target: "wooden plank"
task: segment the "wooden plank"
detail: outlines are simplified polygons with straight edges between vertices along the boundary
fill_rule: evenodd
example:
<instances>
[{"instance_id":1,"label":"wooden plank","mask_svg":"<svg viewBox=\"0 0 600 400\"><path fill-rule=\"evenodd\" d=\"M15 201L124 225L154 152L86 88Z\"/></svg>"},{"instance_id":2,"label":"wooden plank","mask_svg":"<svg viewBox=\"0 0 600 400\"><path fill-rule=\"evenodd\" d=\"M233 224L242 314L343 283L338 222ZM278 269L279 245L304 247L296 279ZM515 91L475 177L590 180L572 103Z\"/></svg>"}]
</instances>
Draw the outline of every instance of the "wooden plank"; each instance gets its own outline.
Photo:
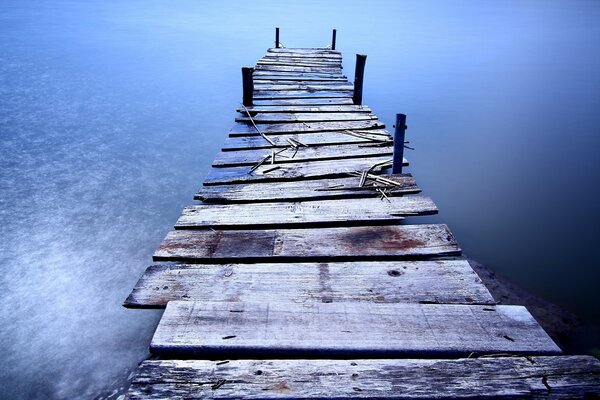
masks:
<instances>
[{"instance_id":1,"label":"wooden plank","mask_svg":"<svg viewBox=\"0 0 600 400\"><path fill-rule=\"evenodd\" d=\"M332 131L359 130L381 129L385 128L385 124L378 120L370 120L366 121L353 121L341 122L337 121L317 122L305 123L307 122L287 123L273 124L260 127L261 132L270 135L296 133L323 132ZM254 125L247 123L235 123L228 134L231 136L259 136ZM343 136L349 136L346 134L342 133Z\"/></svg>"},{"instance_id":2,"label":"wooden plank","mask_svg":"<svg viewBox=\"0 0 600 400\"><path fill-rule=\"evenodd\" d=\"M341 62L316 62L312 60L294 60L270 59L262 59L257 62L257 65L265 65L286 66L313 67L336 68L342 68Z\"/></svg>"},{"instance_id":3,"label":"wooden plank","mask_svg":"<svg viewBox=\"0 0 600 400\"><path fill-rule=\"evenodd\" d=\"M523 355L531 354L540 355L561 354L560 350L524 307L520 306L461 305L398 303L351 303L237 302L233 303L215 302L173 301L168 303L151 342L150 351L163 357L238 358L309 358L317 356L323 358L416 357L463 357L472 353L485 354L505 353Z\"/></svg>"},{"instance_id":4,"label":"wooden plank","mask_svg":"<svg viewBox=\"0 0 600 400\"><path fill-rule=\"evenodd\" d=\"M228 167L224 168L211 168L203 184L210 185L242 183L306 180L309 179L343 177L347 176L348 174L369 169L377 164L382 163L390 159L388 155L383 157L353 158L286 163L275 165L263 164L257 167L249 166ZM377 167L373 170L377 173L381 171L381 167Z\"/></svg>"},{"instance_id":5,"label":"wooden plank","mask_svg":"<svg viewBox=\"0 0 600 400\"><path fill-rule=\"evenodd\" d=\"M341 74L341 67L322 67L324 66L316 67L287 66L267 65L263 65L259 64L255 66L255 70L262 71L273 71L286 72L319 73L324 73Z\"/></svg>"},{"instance_id":6,"label":"wooden plank","mask_svg":"<svg viewBox=\"0 0 600 400\"><path fill-rule=\"evenodd\" d=\"M309 146L334 146L346 144L358 144L371 147L376 143L371 140L390 138L390 136L379 136L388 132L383 129L372 129L370 134L365 133L368 131L359 131L364 135L370 138L354 136L342 131L320 132L296 133L286 134L268 135L269 139L274 143L276 148L287 147L291 146L288 139L293 139ZM227 151L258 149L271 149L273 145L260 136L235 136L231 137L227 137L221 149Z\"/></svg>"},{"instance_id":7,"label":"wooden plank","mask_svg":"<svg viewBox=\"0 0 600 400\"><path fill-rule=\"evenodd\" d=\"M386 155L391 156L393 152L391 145L381 146L369 146L353 144L348 145L303 147L282 149L259 149L239 151L222 151L218 153L212 164L215 167L231 167L248 165L253 166L260 162L264 161L265 166L274 165L312 161L341 159L377 157ZM274 160L270 159L274 154Z\"/></svg>"},{"instance_id":8,"label":"wooden plank","mask_svg":"<svg viewBox=\"0 0 600 400\"><path fill-rule=\"evenodd\" d=\"M352 98L308 98L304 99L268 99L264 100L258 99L254 99L253 104L256 106L273 106L296 105L352 105L353 103Z\"/></svg>"},{"instance_id":9,"label":"wooden plank","mask_svg":"<svg viewBox=\"0 0 600 400\"><path fill-rule=\"evenodd\" d=\"M184 398L189 400L210 398L219 399L257 399L274 398L285 399L383 399L387 400L428 399L569 399L598 398L600 394L600 362L592 356L539 356L535 357L492 357L449 360L431 359L333 360L243 360L218 361L196 360L145 360L134 376L128 395L130 400Z\"/></svg>"},{"instance_id":10,"label":"wooden plank","mask_svg":"<svg viewBox=\"0 0 600 400\"><path fill-rule=\"evenodd\" d=\"M336 62L341 63L342 57L338 55L333 55L329 56L325 55L302 55L285 53L277 54L270 53L266 53L262 58L268 60L272 59L279 60L277 59L288 60L297 60L301 61L306 60L313 60L325 62Z\"/></svg>"},{"instance_id":11,"label":"wooden plank","mask_svg":"<svg viewBox=\"0 0 600 400\"><path fill-rule=\"evenodd\" d=\"M260 113L370 113L371 109L367 106L351 105L324 105L320 106L306 105L293 105L271 106L265 106L254 105L245 108L253 115ZM239 108L235 111L245 113L244 108Z\"/></svg>"},{"instance_id":12,"label":"wooden plank","mask_svg":"<svg viewBox=\"0 0 600 400\"><path fill-rule=\"evenodd\" d=\"M333 85L347 85L350 83L346 80L321 80L285 79L254 79L255 88L265 84L291 85L306 84Z\"/></svg>"},{"instance_id":13,"label":"wooden plank","mask_svg":"<svg viewBox=\"0 0 600 400\"><path fill-rule=\"evenodd\" d=\"M307 91L311 92L320 91L350 91L354 89L353 85L346 83L337 83L332 84L255 84L254 87L255 92L260 93L267 91Z\"/></svg>"},{"instance_id":14,"label":"wooden plank","mask_svg":"<svg viewBox=\"0 0 600 400\"><path fill-rule=\"evenodd\" d=\"M338 57L342 58L341 52L334 50L327 49L321 48L271 48L267 50L267 54L294 54L297 56L317 56Z\"/></svg>"},{"instance_id":15,"label":"wooden plank","mask_svg":"<svg viewBox=\"0 0 600 400\"><path fill-rule=\"evenodd\" d=\"M304 79L309 78L314 78L337 79L347 79L347 77L340 72L334 73L320 73L315 72L311 73L305 72L267 71L255 70L253 76L258 79L265 76L274 77L274 76L285 77L287 80L291 77L295 77Z\"/></svg>"},{"instance_id":16,"label":"wooden plank","mask_svg":"<svg viewBox=\"0 0 600 400\"><path fill-rule=\"evenodd\" d=\"M310 229L244 230L176 230L169 232L154 254L154 261L177 261L201 263L244 262L327 261L400 259L409 257L446 256L460 255L460 250L453 236L446 225L425 224L416 225L326 228Z\"/></svg>"},{"instance_id":17,"label":"wooden plank","mask_svg":"<svg viewBox=\"0 0 600 400\"><path fill-rule=\"evenodd\" d=\"M286 228L322 225L333 226L348 226L368 224L397 223L405 216L418 215L430 215L438 213L438 209L429 197L417 196L402 196L385 199L373 198L366 198L359 201L354 199L325 200L306 202L286 202L231 204L207 204L186 206L175 225L175 229L197 229L202 228L227 229Z\"/></svg>"},{"instance_id":18,"label":"wooden plank","mask_svg":"<svg viewBox=\"0 0 600 400\"><path fill-rule=\"evenodd\" d=\"M276 82L280 81L303 82L340 82L344 83L348 82L347 78L343 76L337 77L327 77L311 76L303 74L299 75L287 75L283 74L277 75L262 74L254 76L254 82L268 81L272 81Z\"/></svg>"},{"instance_id":19,"label":"wooden plank","mask_svg":"<svg viewBox=\"0 0 600 400\"><path fill-rule=\"evenodd\" d=\"M273 99L290 99L313 98L352 98L352 91L315 91L295 90L283 91L255 90L254 94L254 98L258 100Z\"/></svg>"},{"instance_id":20,"label":"wooden plank","mask_svg":"<svg viewBox=\"0 0 600 400\"><path fill-rule=\"evenodd\" d=\"M447 260L441 261L350 262L341 263L247 264L206 265L192 264L158 264L148 267L125 302L125 307L138 308L164 308L169 301L179 300L196 301L219 301L266 302L277 301L301 303L319 302L430 303L459 304L483 304L492 305L497 304L466 260Z\"/></svg>"},{"instance_id":21,"label":"wooden plank","mask_svg":"<svg viewBox=\"0 0 600 400\"><path fill-rule=\"evenodd\" d=\"M251 202L282 201L307 201L350 198L381 197L381 193L375 189L375 185L385 189L387 197L413 193L418 193L420 190L410 174L401 175L385 175L385 179L390 179L396 182L397 186L384 185L367 181L368 186L359 187L360 176L355 176L340 178L310 180L286 182L263 182L250 185L245 184L223 185L203 186L195 196L195 200L201 200L206 203L228 203Z\"/></svg>"},{"instance_id":22,"label":"wooden plank","mask_svg":"<svg viewBox=\"0 0 600 400\"><path fill-rule=\"evenodd\" d=\"M237 122L242 122L247 124L253 121L258 124L286 123L295 122L330 122L353 121L365 121L378 120L376 115L369 113L343 113L339 112L333 113L262 113L255 116L251 119L247 115L238 117L234 120Z\"/></svg>"}]
</instances>

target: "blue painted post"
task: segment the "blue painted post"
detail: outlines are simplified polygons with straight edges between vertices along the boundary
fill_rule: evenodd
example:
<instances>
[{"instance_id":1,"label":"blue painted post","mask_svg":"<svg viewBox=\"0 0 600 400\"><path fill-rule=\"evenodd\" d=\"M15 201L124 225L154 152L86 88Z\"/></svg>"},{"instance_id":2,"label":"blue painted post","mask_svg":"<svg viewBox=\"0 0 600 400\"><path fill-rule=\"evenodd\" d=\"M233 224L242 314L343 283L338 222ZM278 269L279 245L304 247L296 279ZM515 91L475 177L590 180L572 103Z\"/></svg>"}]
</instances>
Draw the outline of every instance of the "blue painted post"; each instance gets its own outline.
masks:
<instances>
[{"instance_id":1,"label":"blue painted post","mask_svg":"<svg viewBox=\"0 0 600 400\"><path fill-rule=\"evenodd\" d=\"M406 122L406 114L396 114L396 119L394 135L393 163L392 166L392 174L401 174L402 172L404 147L405 138Z\"/></svg>"}]
</instances>

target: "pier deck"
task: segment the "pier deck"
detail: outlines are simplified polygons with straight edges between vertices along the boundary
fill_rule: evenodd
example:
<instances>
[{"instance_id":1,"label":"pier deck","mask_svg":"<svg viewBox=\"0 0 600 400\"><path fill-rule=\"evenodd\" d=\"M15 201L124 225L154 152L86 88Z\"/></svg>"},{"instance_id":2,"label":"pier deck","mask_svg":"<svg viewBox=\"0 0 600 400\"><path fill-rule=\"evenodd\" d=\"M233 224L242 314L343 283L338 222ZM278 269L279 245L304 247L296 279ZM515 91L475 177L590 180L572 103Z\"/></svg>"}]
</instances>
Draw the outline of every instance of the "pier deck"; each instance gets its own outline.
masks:
<instances>
[{"instance_id":1,"label":"pier deck","mask_svg":"<svg viewBox=\"0 0 600 400\"><path fill-rule=\"evenodd\" d=\"M406 224L404 218L438 213L432 199L422 195L412 174L383 174L391 164L394 138L370 108L353 102L353 86L342 73L342 55L336 50L271 48L256 65L253 77L253 104L238 109L239 115L196 198L203 203L188 206L155 253L154 259L125 302L128 308L166 308L149 348L156 358L142 362L127 396L132 399L197 398L573 398L600 395L600 361L588 356L565 356L525 308L517 305L498 305L466 260L448 226L437 224Z\"/></svg>"}]
</instances>

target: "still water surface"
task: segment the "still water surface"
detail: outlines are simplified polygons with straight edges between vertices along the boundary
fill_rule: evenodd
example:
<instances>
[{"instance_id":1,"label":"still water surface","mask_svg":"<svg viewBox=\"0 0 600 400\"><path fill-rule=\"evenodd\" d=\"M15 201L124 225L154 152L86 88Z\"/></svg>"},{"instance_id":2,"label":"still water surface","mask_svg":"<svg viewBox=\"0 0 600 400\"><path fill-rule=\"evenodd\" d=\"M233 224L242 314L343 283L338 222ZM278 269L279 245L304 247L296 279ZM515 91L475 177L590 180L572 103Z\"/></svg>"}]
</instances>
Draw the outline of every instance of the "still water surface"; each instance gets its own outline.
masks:
<instances>
[{"instance_id":1,"label":"still water surface","mask_svg":"<svg viewBox=\"0 0 600 400\"><path fill-rule=\"evenodd\" d=\"M338 28L338 47L345 55L346 74L353 75L353 54L368 53L364 99L390 127L397 111L408 114L411 169L426 194L433 197L442 212L431 220L449 224L466 253L530 290L572 310L597 325L600 319L597 289L600 276L597 253L600 218L597 210L600 168L600 1L347 2L51 1L0 1L0 264L2 291L0 305L0 398L91 398L112 393L143 358L161 312L124 310L120 305L147 265L153 251L200 184L233 119L241 94L240 67L254 64L273 40L273 26L280 25L284 46L325 46L330 40L330 28ZM600 345L592 335L584 350Z\"/></svg>"}]
</instances>

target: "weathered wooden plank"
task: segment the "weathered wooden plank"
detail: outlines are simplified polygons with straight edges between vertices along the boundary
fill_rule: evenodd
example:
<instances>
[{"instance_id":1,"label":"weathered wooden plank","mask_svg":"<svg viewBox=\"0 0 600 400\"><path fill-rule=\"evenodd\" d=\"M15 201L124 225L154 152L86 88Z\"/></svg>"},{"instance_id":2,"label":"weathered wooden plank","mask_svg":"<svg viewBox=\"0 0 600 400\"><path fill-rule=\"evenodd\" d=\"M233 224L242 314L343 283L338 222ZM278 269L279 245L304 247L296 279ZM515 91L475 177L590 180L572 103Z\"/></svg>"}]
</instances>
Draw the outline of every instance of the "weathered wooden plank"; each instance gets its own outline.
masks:
<instances>
[{"instance_id":1,"label":"weathered wooden plank","mask_svg":"<svg viewBox=\"0 0 600 400\"><path fill-rule=\"evenodd\" d=\"M247 166L211 168L203 184L210 185L242 183L305 180L310 179L323 178L344 177L351 173L370 169L372 167L389 160L389 156L381 157L355 158L311 161L287 163L282 163L277 165L263 164L259 166ZM381 167L375 167L374 170L376 174L381 171Z\"/></svg>"},{"instance_id":2,"label":"weathered wooden plank","mask_svg":"<svg viewBox=\"0 0 600 400\"><path fill-rule=\"evenodd\" d=\"M142 363L134 378L128 394L129 399L219 399L257 399L274 398L285 399L381 399L392 400L425 399L569 399L596 398L600 396L600 361L590 356L532 356L526 357L493 357L446 360L442 359L294 360L241 360L219 361L195 360L147 360Z\"/></svg>"},{"instance_id":3,"label":"weathered wooden plank","mask_svg":"<svg viewBox=\"0 0 600 400\"><path fill-rule=\"evenodd\" d=\"M347 77L340 72L336 73L320 73L315 72L311 73L303 72L267 71L255 70L253 76L258 79L265 76L274 77L284 77L288 79L292 77L300 78L304 79L309 78L340 79L347 79Z\"/></svg>"},{"instance_id":4,"label":"weathered wooden plank","mask_svg":"<svg viewBox=\"0 0 600 400\"><path fill-rule=\"evenodd\" d=\"M359 131L366 137L358 137L342 131L297 133L286 134L268 135L269 139L274 143L275 147L290 147L289 139L293 139L309 146L334 146L346 144L358 144L368 146L372 146L377 143L371 140L383 139L387 138L391 140L391 136L381 136L389 133L383 129L374 129L366 133L368 131ZM260 136L235 136L231 137L227 137L223 145L222 150L227 151L272 148L273 145Z\"/></svg>"},{"instance_id":5,"label":"weathered wooden plank","mask_svg":"<svg viewBox=\"0 0 600 400\"><path fill-rule=\"evenodd\" d=\"M506 353L523 355L530 354L542 355L561 354L560 350L524 307L520 306L461 305L398 303L351 303L237 302L233 303L217 302L173 301L168 303L151 342L151 352L165 357L236 358L304 358L317 356L321 358L418 357L461 357L474 353L483 354Z\"/></svg>"},{"instance_id":6,"label":"weathered wooden plank","mask_svg":"<svg viewBox=\"0 0 600 400\"><path fill-rule=\"evenodd\" d=\"M446 225L426 224L428 225L414 225L301 229L255 230L176 230L169 232L154 254L154 261L179 261L200 263L243 262L265 261L263 262L346 260L398 259L410 257L441 256L460 255L460 248Z\"/></svg>"},{"instance_id":7,"label":"weathered wooden plank","mask_svg":"<svg viewBox=\"0 0 600 400\"><path fill-rule=\"evenodd\" d=\"M239 151L222 151L218 153L212 164L215 167L231 167L248 165L252 166L263 161L266 166L311 161L375 157L387 155L391 156L393 152L391 145L381 146L369 146L353 144L348 145L299 147L297 148L290 147L286 149L259 149ZM274 156L273 160L270 158Z\"/></svg>"},{"instance_id":8,"label":"weathered wooden plank","mask_svg":"<svg viewBox=\"0 0 600 400\"><path fill-rule=\"evenodd\" d=\"M361 176L354 176L342 178L321 179L286 182L263 182L250 185L242 184L203 186L195 196L195 200L201 200L206 203L264 202L273 201L305 201L350 198L381 197L381 193L374 188L378 187L384 189L387 197L421 192L410 173L402 175L385 175L386 179L393 180L397 185L391 186L367 180L366 186L359 187Z\"/></svg>"},{"instance_id":9,"label":"weathered wooden plank","mask_svg":"<svg viewBox=\"0 0 600 400\"><path fill-rule=\"evenodd\" d=\"M256 93L261 93L267 91L306 91L310 92L321 91L349 91L353 90L353 85L346 83L337 83L332 84L255 84L254 89Z\"/></svg>"},{"instance_id":10,"label":"weathered wooden plank","mask_svg":"<svg viewBox=\"0 0 600 400\"><path fill-rule=\"evenodd\" d=\"M164 308L169 301L180 300L194 301L255 302L287 301L298 303L322 302L429 303L458 304L497 304L466 260L446 260L442 261L348 262L344 263L238 264L212 265L163 263L149 266L123 305L134 308Z\"/></svg>"},{"instance_id":11,"label":"weathered wooden plank","mask_svg":"<svg viewBox=\"0 0 600 400\"><path fill-rule=\"evenodd\" d=\"M261 59L273 59L296 60L313 60L327 62L341 62L343 58L339 55L313 55L307 54L298 55L300 54L280 53L281 54L266 53Z\"/></svg>"},{"instance_id":12,"label":"weathered wooden plank","mask_svg":"<svg viewBox=\"0 0 600 400\"><path fill-rule=\"evenodd\" d=\"M342 67L341 62L317 62L310 60L303 60L301 61L297 59L293 60L271 59L262 59L257 62L257 65L263 65L286 66L311 67L337 68L341 69Z\"/></svg>"},{"instance_id":13,"label":"weathered wooden plank","mask_svg":"<svg viewBox=\"0 0 600 400\"><path fill-rule=\"evenodd\" d=\"M341 52L334 50L322 48L271 48L267 50L267 54L271 53L274 54L289 54L287 53L295 54L299 56L314 56L319 55L331 57L342 57Z\"/></svg>"},{"instance_id":14,"label":"weathered wooden plank","mask_svg":"<svg viewBox=\"0 0 600 400\"><path fill-rule=\"evenodd\" d=\"M268 99L264 100L260 99L254 99L253 104L256 106L273 106L296 105L349 105L353 104L352 98L307 98L303 99Z\"/></svg>"},{"instance_id":15,"label":"weathered wooden plank","mask_svg":"<svg viewBox=\"0 0 600 400\"><path fill-rule=\"evenodd\" d=\"M304 74L298 75L274 75L263 74L254 76L254 81L259 83L262 81L275 82L279 82L283 81L288 82L317 82L321 83L326 82L340 82L344 83L348 82L347 77L329 77L309 76Z\"/></svg>"},{"instance_id":16,"label":"weathered wooden plank","mask_svg":"<svg viewBox=\"0 0 600 400\"><path fill-rule=\"evenodd\" d=\"M290 99L313 98L352 98L352 91L317 91L295 90L283 91L255 90L254 94L254 98L259 100L272 99Z\"/></svg>"},{"instance_id":17,"label":"weathered wooden plank","mask_svg":"<svg viewBox=\"0 0 600 400\"><path fill-rule=\"evenodd\" d=\"M347 121L341 122L337 121L315 122L308 123L304 122L290 123L283 123L261 126L260 129L262 133L271 135L295 133L323 132L332 131L358 130L381 129L385 129L385 124L378 120L369 120L367 121ZM234 124L229 133L230 136L260 136L256 129L252 124L239 122ZM341 133L341 135L348 136L347 134Z\"/></svg>"},{"instance_id":18,"label":"weathered wooden plank","mask_svg":"<svg viewBox=\"0 0 600 400\"><path fill-rule=\"evenodd\" d=\"M319 80L321 81L309 80L275 79L255 79L254 84L255 88L259 88L265 85L292 85L311 84L326 85L330 86L341 85L349 85L348 81L344 80Z\"/></svg>"},{"instance_id":19,"label":"weathered wooden plank","mask_svg":"<svg viewBox=\"0 0 600 400\"><path fill-rule=\"evenodd\" d=\"M254 105L245 108L253 115L260 113L371 113L371 109L367 106L349 105L324 105L320 106L312 105L293 105L271 106L265 106ZM244 108L239 108L235 111L245 113Z\"/></svg>"},{"instance_id":20,"label":"weathered wooden plank","mask_svg":"<svg viewBox=\"0 0 600 400\"><path fill-rule=\"evenodd\" d=\"M267 65L259 64L255 66L255 70L264 71L294 72L319 73L336 73L341 74L342 69L339 67L326 67L322 66L316 67L289 66Z\"/></svg>"},{"instance_id":21,"label":"weathered wooden plank","mask_svg":"<svg viewBox=\"0 0 600 400\"><path fill-rule=\"evenodd\" d=\"M201 228L226 229L287 228L321 225L334 226L346 226L367 224L396 223L402 220L404 216L419 215L429 215L437 213L438 209L429 197L417 196L402 196L385 199L373 198L366 198L359 201L354 199L325 200L305 202L283 202L261 203L231 204L207 204L186 206L175 225L175 229L197 229Z\"/></svg>"},{"instance_id":22,"label":"weathered wooden plank","mask_svg":"<svg viewBox=\"0 0 600 400\"><path fill-rule=\"evenodd\" d=\"M354 121L363 121L378 120L376 115L369 113L343 113L339 112L333 113L324 113L261 113L251 118L247 115L238 117L234 120L237 122L242 122L247 124L253 121L258 124L284 123L297 122L331 122Z\"/></svg>"}]
</instances>

